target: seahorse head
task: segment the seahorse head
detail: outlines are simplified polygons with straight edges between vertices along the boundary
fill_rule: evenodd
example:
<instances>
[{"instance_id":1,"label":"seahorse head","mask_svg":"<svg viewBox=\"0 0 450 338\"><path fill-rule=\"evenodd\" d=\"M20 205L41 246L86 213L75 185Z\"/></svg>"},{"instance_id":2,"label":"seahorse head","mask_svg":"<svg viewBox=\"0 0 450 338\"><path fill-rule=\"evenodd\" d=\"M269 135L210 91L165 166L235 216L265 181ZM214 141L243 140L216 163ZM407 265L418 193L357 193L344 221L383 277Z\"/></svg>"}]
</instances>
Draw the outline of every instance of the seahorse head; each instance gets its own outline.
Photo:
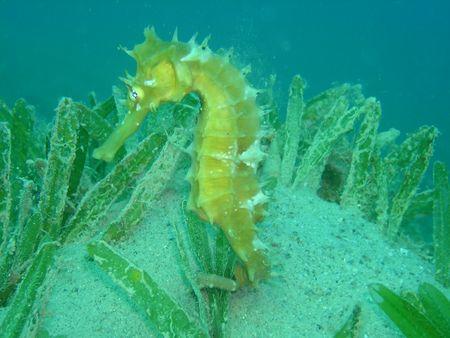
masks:
<instances>
[{"instance_id":1,"label":"seahorse head","mask_svg":"<svg viewBox=\"0 0 450 338\"><path fill-rule=\"evenodd\" d=\"M188 92L192 82L190 71L186 64L180 61L183 55L187 54L189 47L184 43L178 42L175 37L172 41L167 42L160 39L156 34L153 28L149 29L145 29L145 41L135 46L133 50L124 50L136 60L137 65L136 76L133 77L129 75L123 79L128 88L128 104L130 110L139 110L144 109L148 111L152 111L163 102L168 101L178 101Z\"/></svg>"}]
</instances>

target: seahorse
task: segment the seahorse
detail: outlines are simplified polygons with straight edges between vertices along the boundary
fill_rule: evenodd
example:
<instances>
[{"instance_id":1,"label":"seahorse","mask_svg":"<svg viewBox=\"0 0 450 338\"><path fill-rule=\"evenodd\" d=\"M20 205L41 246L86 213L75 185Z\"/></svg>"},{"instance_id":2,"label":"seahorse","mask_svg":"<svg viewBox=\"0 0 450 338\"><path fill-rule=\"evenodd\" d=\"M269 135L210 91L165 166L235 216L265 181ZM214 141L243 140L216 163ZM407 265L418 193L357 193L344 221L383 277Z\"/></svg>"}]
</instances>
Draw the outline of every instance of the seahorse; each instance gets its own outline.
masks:
<instances>
[{"instance_id":1,"label":"seahorse","mask_svg":"<svg viewBox=\"0 0 450 338\"><path fill-rule=\"evenodd\" d=\"M147 114L155 111L160 104L167 101L177 101L190 92L197 92L201 99L202 107L194 133L191 167L187 176L191 186L188 202L188 208L196 212L199 217L221 228L241 263L235 273L236 278L242 283L254 285L270 276L270 265L264 246L257 236L255 223L262 219L267 198L263 193L257 179L256 170L264 155L260 148L260 119L261 111L256 103L257 90L251 87L242 72L231 64L229 56L213 53L207 44L209 37L199 45L195 41L195 36L186 43L178 41L176 30L171 41L164 41L159 38L153 27L144 31L145 41L137 45L131 50L125 50L137 63L136 75L124 79L129 91L128 99L129 111L124 120L102 145L93 152L94 158L111 161L118 150L129 136L136 131Z\"/></svg>"}]
</instances>

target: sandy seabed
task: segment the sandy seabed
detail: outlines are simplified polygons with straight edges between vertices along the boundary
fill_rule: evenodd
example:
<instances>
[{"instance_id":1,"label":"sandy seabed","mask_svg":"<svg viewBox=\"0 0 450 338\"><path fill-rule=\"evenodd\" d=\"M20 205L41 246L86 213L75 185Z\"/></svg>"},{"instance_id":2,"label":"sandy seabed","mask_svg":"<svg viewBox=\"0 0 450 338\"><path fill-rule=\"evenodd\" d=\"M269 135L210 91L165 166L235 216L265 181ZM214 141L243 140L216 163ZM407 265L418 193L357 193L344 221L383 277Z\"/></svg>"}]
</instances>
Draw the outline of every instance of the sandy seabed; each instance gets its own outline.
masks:
<instances>
[{"instance_id":1,"label":"sandy seabed","mask_svg":"<svg viewBox=\"0 0 450 338\"><path fill-rule=\"evenodd\" d=\"M372 300L367 287L370 283L380 282L395 290L417 290L418 285L425 281L436 284L433 280L433 266L406 248L386 242L376 225L365 221L356 210L342 210L340 206L324 201L308 190L292 191L280 189L273 194L265 220L260 224L260 237L270 249L275 276L255 289L247 288L239 290L232 295L230 303L228 333L229 337L330 337L338 330L350 315L356 303L362 307L361 337L402 337L400 333ZM79 243L62 247L50 273L44 294L41 314L44 326L52 336L63 335L70 337L149 337L154 336L143 315L122 291L91 261L87 259L85 247ZM168 190L153 207L146 219L129 238L114 247L131 261L148 272L187 312L194 313L196 308L195 299L183 276L179 263L175 232L171 222L182 198L182 193Z\"/></svg>"}]
</instances>

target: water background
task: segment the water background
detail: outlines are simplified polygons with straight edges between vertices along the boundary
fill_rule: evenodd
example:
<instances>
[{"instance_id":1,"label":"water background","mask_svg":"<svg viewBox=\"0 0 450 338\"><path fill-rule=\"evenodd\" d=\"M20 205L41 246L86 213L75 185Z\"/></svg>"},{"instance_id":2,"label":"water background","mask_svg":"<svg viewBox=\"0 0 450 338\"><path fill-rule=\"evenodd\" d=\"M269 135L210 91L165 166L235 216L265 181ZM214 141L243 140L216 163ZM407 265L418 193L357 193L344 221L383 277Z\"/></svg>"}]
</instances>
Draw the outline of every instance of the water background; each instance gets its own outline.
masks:
<instances>
[{"instance_id":1,"label":"water background","mask_svg":"<svg viewBox=\"0 0 450 338\"><path fill-rule=\"evenodd\" d=\"M213 49L234 46L241 64L252 63L254 72L251 79L258 85L273 72L278 75L277 93L281 107L285 107L288 86L292 76L299 72L309 84L306 95L310 97L327 88L333 83L351 82L362 84L366 96L375 96L381 101L383 109L382 128L396 127L405 133L413 131L423 124L435 124L442 133L437 144L436 157L450 163L450 28L450 1L439 0L421 1L416 0L376 1L337 0L331 1L189 1L22 1L0 0L0 95L9 105L22 96L35 105L41 117L50 120L59 97L69 96L79 100L84 99L89 91L95 90L100 98L106 98L126 68L134 74L134 61L116 48L119 44L130 47L142 41L144 26L154 25L159 35L167 40L177 26L181 40L187 40L195 32L199 31L199 40L211 33L212 37L210 44Z\"/></svg>"}]
</instances>

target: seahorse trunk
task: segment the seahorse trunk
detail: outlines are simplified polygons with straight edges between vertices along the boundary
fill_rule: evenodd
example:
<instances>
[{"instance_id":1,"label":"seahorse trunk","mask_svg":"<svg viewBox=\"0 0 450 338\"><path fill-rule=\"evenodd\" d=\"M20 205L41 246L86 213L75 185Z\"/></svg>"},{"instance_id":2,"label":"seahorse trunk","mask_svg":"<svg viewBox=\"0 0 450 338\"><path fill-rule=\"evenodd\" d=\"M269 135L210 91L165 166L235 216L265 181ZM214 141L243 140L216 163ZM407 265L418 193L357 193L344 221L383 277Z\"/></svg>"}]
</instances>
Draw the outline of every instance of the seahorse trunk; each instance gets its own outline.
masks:
<instances>
[{"instance_id":1,"label":"seahorse trunk","mask_svg":"<svg viewBox=\"0 0 450 338\"><path fill-rule=\"evenodd\" d=\"M262 217L264 197L260 190L256 175L256 167L261 155L258 148L259 111L255 103L254 93L245 96L246 84L241 74L229 65L220 67L205 67L197 72L193 71L193 89L202 94L203 108L196 130L194 142L193 165L189 176L192 187L189 206L205 219L220 226L226 235L233 249L245 265L248 279L252 283L269 276L269 265L264 253L262 244L256 236L255 222ZM225 83L227 79L233 83ZM211 63L220 61L215 59ZM207 72L202 69L213 70Z\"/></svg>"}]
</instances>

